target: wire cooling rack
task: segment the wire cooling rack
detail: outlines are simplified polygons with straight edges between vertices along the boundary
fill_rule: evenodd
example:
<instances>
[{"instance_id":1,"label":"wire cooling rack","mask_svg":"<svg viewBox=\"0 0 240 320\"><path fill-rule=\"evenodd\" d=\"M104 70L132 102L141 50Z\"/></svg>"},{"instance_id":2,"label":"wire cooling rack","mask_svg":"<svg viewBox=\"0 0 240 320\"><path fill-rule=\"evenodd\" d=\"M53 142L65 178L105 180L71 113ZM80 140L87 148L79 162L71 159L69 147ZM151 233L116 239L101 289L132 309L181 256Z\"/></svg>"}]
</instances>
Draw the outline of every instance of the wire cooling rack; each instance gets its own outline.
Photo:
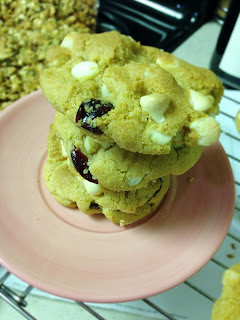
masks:
<instances>
[{"instance_id":1,"label":"wire cooling rack","mask_svg":"<svg viewBox=\"0 0 240 320\"><path fill-rule=\"evenodd\" d=\"M117 310L123 310L127 312L144 315L149 319L192 320L210 319L213 305L216 300L220 295L221 291L221 282L223 271L235 264L240 262L240 135L237 131L235 125L235 117L237 112L240 108L240 91L226 90L220 106L220 114L218 118L222 128L222 132L220 140L227 154L232 167L235 180L236 199L235 200L235 211L231 227L221 247L208 264L201 269L198 273L180 285L161 294L145 299L124 304L113 304L110 308ZM34 288L26 284L25 289L20 291L13 289L7 285L8 279L15 276L0 266L2 273L0 280L0 297L22 315L23 318L31 320L39 320L38 315L33 315L29 313L28 308L27 298ZM75 301L78 306L91 314L93 319L108 320L101 312L106 305L83 303L85 302ZM150 315L146 316L147 312Z\"/></svg>"}]
</instances>

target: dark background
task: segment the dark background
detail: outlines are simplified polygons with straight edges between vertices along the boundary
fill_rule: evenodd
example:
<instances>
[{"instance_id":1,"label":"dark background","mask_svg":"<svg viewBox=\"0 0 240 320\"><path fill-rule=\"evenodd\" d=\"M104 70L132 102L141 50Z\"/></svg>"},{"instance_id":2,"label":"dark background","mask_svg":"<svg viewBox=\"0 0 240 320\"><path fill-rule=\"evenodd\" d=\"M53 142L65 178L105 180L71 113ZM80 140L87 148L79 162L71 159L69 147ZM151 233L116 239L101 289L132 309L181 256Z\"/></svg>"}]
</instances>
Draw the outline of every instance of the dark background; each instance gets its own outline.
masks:
<instances>
[{"instance_id":1,"label":"dark background","mask_svg":"<svg viewBox=\"0 0 240 320\"><path fill-rule=\"evenodd\" d=\"M144 45L154 46L165 50L171 52L175 49L195 31L204 23L212 18L215 9L217 5L217 1L199 0L157 0L153 1L147 0L100 0L99 13L97 27L97 32L101 32L113 30L117 30L124 34L132 36L135 40L139 41Z\"/></svg>"}]
</instances>

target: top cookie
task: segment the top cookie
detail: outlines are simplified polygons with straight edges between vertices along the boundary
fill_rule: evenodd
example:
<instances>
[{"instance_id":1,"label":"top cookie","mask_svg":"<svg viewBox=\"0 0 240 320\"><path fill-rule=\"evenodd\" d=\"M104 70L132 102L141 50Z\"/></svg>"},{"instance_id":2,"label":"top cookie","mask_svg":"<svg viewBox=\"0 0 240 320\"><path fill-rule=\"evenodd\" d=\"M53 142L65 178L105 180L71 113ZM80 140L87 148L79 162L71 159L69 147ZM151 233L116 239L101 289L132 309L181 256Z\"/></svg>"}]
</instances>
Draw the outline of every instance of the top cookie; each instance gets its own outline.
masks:
<instances>
[{"instance_id":1,"label":"top cookie","mask_svg":"<svg viewBox=\"0 0 240 320\"><path fill-rule=\"evenodd\" d=\"M50 49L47 55L47 60L49 67L42 72L40 79L42 89L52 105L60 112L66 115L89 135L100 141L114 141L119 147L129 151L147 154L165 154L169 153L173 144L193 146L198 145L210 145L219 139L220 127L214 117L219 111L219 104L223 91L222 83L211 71L193 66L159 49L143 46L130 37L122 35L115 31L98 34L85 34L71 33L64 38L61 45Z\"/></svg>"}]
</instances>

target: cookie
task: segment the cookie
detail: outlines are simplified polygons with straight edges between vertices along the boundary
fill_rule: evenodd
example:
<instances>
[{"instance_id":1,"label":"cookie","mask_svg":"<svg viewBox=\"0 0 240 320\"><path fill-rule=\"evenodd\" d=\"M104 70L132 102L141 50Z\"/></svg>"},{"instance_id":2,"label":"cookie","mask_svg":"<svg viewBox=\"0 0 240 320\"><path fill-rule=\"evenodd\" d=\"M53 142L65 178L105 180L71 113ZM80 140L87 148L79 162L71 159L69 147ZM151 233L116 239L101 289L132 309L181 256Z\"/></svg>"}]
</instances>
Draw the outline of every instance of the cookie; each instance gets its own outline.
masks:
<instances>
[{"instance_id":1,"label":"cookie","mask_svg":"<svg viewBox=\"0 0 240 320\"><path fill-rule=\"evenodd\" d=\"M235 119L236 127L239 133L240 133L240 109L237 114Z\"/></svg>"},{"instance_id":2,"label":"cookie","mask_svg":"<svg viewBox=\"0 0 240 320\"><path fill-rule=\"evenodd\" d=\"M73 205L69 205L69 199L77 199L77 195L79 188L79 183L81 184L90 196L92 202L96 203L102 207L107 207L129 213L134 213L138 207L142 206L150 202L158 202L158 198L163 184L163 180L166 181L166 178L160 178L154 182L149 182L147 188L143 188L132 191L114 191L107 189L99 183L92 182L78 175L73 175L69 170L67 161L56 161L49 157L49 162L53 161L50 171L47 169L48 181L51 176L51 193L57 193L59 197L61 193L53 191L58 189L63 190L69 190L69 196L66 203L60 202L63 204L70 207ZM73 176L76 181L73 183ZM66 186L62 188L61 184ZM46 167L50 167L49 163ZM55 173L51 175L51 171ZM85 194L83 198L87 198ZM47 185L49 189L49 183ZM69 174L67 171L68 168Z\"/></svg>"},{"instance_id":3,"label":"cookie","mask_svg":"<svg viewBox=\"0 0 240 320\"><path fill-rule=\"evenodd\" d=\"M171 174L178 175L185 172L194 165L201 156L202 150L201 146L190 147L186 146L176 146L171 150L169 154L163 155L148 155L130 152L119 148L117 144L108 142L100 143L92 138L84 134L84 132L74 125L67 117L60 113L56 112L53 124L51 126L48 137L48 152L50 157L61 161L65 159L69 160L69 168L72 173L80 176L84 169L88 169L90 174L103 186L109 189L117 191L129 191L147 187L150 181L155 181L159 178ZM82 159L84 155L87 159L86 167L82 167L82 171L75 169L73 155L77 156L77 152Z\"/></svg>"},{"instance_id":4,"label":"cookie","mask_svg":"<svg viewBox=\"0 0 240 320\"><path fill-rule=\"evenodd\" d=\"M66 0L46 1L37 0L31 1L5 0L1 0L0 5L0 59L1 63L0 74L0 111L19 98L36 90L39 89L39 72L47 64L49 52L46 56L47 48L61 44L62 39L69 33L77 30L80 32L95 32L98 7L98 0L80 0L70 1Z\"/></svg>"},{"instance_id":5,"label":"cookie","mask_svg":"<svg viewBox=\"0 0 240 320\"><path fill-rule=\"evenodd\" d=\"M102 211L106 218L114 223L116 223L123 227L123 226L131 224L136 222L144 218L150 214L154 212L154 211L159 205L161 201L158 203L150 203L138 208L136 212L134 214L130 214L123 212L103 207Z\"/></svg>"},{"instance_id":6,"label":"cookie","mask_svg":"<svg viewBox=\"0 0 240 320\"><path fill-rule=\"evenodd\" d=\"M73 208L78 207L83 213L90 214L103 213L108 219L115 223L118 223L122 226L132 223L141 219L150 213L159 205L167 191L169 186L169 177L164 177L155 184L155 189L152 185L146 190L139 189L135 192L117 192L109 191L103 188L99 196L93 195L87 191L89 187L84 184L83 179L79 179L70 172L68 168L67 160L63 161L56 161L53 159L48 158L44 168L44 180L49 191L58 202L65 206ZM131 208L132 213L120 210L120 209Z\"/></svg>"},{"instance_id":7,"label":"cookie","mask_svg":"<svg viewBox=\"0 0 240 320\"><path fill-rule=\"evenodd\" d=\"M44 180L47 188L51 194L58 202L64 206L68 207L73 208L79 207L83 212L87 214L91 214L100 213L101 211L99 207L93 200L81 183L77 180L75 176L70 173L68 168L67 161L57 161L53 159L48 158L44 167Z\"/></svg>"},{"instance_id":8,"label":"cookie","mask_svg":"<svg viewBox=\"0 0 240 320\"><path fill-rule=\"evenodd\" d=\"M235 320L240 319L240 264L237 264L228 269L224 272L222 281L223 287L221 296L215 303L212 312L212 320L231 320L229 319Z\"/></svg>"},{"instance_id":9,"label":"cookie","mask_svg":"<svg viewBox=\"0 0 240 320\"><path fill-rule=\"evenodd\" d=\"M71 33L64 38L60 47L53 49L64 54L65 58L61 60L61 54L53 55L50 67L42 71L40 79L41 87L47 98L56 110L67 116L70 120L78 125L85 134L100 142L116 143L120 148L128 151L156 155L168 154L175 144L191 146L209 146L218 140L220 133L220 126L213 116L219 112L219 104L223 91L223 86L219 79L209 70L193 66L159 49L143 46L128 36L113 31L100 34L85 34Z\"/></svg>"}]
</instances>

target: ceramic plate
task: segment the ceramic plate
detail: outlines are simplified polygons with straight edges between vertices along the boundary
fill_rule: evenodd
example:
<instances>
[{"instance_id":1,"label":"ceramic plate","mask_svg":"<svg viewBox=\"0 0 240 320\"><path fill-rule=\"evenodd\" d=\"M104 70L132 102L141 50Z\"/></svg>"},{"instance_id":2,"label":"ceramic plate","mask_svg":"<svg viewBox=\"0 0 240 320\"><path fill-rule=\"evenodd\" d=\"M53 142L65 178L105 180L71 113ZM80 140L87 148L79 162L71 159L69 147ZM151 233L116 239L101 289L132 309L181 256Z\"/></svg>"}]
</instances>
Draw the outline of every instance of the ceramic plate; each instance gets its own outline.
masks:
<instances>
[{"instance_id":1,"label":"ceramic plate","mask_svg":"<svg viewBox=\"0 0 240 320\"><path fill-rule=\"evenodd\" d=\"M57 203L46 190L42 176L43 166L47 155L46 142L49 126L53 119L55 111L39 90L13 103L0 113L0 263L19 278L32 285L47 292L70 299L92 302L115 302L135 300L160 293L179 284L194 274L209 261L224 240L232 220L234 204L234 185L232 172L227 156L219 143L206 149L198 163L184 175L172 178L170 189L160 207L145 221L128 227L122 228L110 222L100 215L88 216L75 209L68 209Z\"/></svg>"}]
</instances>

